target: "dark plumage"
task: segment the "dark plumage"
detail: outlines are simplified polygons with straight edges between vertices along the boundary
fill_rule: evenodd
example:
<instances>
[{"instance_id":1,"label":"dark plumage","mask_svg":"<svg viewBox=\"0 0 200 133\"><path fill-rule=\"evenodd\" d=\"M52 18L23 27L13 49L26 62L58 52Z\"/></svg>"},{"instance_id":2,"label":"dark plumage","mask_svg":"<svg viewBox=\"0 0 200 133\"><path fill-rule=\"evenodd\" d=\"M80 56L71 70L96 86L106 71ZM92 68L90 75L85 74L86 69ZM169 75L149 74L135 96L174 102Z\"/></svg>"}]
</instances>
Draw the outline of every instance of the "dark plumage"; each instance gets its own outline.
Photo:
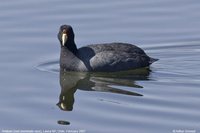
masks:
<instances>
[{"instance_id":1,"label":"dark plumage","mask_svg":"<svg viewBox=\"0 0 200 133\"><path fill-rule=\"evenodd\" d=\"M153 63L154 62L158 59L154 59L146 55L146 53L140 48L134 45L126 43L110 43L100 44L88 45L84 47L77 49L76 45L74 41L74 33L72 27L68 25L62 25L60 28L58 35L58 38L60 42L61 46L60 63L60 67L65 69L69 71L90 71L109 72L120 71L146 67Z\"/></svg>"}]
</instances>

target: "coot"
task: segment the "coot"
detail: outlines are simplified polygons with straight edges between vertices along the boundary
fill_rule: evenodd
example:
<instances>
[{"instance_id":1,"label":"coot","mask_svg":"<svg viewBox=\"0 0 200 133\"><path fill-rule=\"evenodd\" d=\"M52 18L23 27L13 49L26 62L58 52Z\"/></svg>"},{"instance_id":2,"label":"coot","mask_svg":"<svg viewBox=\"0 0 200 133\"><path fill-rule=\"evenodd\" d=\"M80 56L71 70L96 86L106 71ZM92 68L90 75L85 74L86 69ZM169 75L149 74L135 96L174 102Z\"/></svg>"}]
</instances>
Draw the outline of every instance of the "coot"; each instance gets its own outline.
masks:
<instances>
[{"instance_id":1,"label":"coot","mask_svg":"<svg viewBox=\"0 0 200 133\"><path fill-rule=\"evenodd\" d=\"M121 43L115 42L113 43L95 44L85 46L78 49L75 43L74 38L75 36L72 27L69 25L62 25L59 30L58 37L59 40L61 45L60 62L60 67L68 71L79 71L84 72L82 71L103 72L112 72L121 71L140 68L145 67L147 67L154 62L158 60L150 57L140 48L134 45L126 43Z\"/></svg>"}]
</instances>

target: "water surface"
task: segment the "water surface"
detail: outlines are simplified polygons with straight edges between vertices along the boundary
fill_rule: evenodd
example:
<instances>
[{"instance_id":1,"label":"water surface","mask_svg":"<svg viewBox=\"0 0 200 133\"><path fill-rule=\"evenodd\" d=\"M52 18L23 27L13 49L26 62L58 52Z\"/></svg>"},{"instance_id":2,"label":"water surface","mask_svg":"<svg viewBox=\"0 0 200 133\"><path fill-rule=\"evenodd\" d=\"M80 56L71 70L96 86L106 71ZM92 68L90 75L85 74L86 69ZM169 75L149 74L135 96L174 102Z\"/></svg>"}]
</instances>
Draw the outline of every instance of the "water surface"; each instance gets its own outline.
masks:
<instances>
[{"instance_id":1,"label":"water surface","mask_svg":"<svg viewBox=\"0 0 200 133\"><path fill-rule=\"evenodd\" d=\"M66 130L81 130L88 133L119 133L123 132L150 133L171 133L180 130L184 131L189 130L195 132L200 132L200 105L200 92L199 88L200 84L200 38L200 30L199 26L200 18L200 2L196 0L170 0L166 1L160 0L146 0L134 1L128 0L94 1L88 0L84 1L44 0L39 2L31 0L27 1L23 0L13 1L2 0L0 6L0 42L1 46L0 51L0 79L1 83L0 104L0 130L7 129L12 130L16 129L25 130L61 129ZM78 47L84 46L90 44L109 42L126 42L135 44L145 50L147 54L160 60L147 69L112 74L104 73L73 73L60 71L59 66L59 54L60 50L59 43L56 37L60 24L69 24L73 26L76 37L76 42Z\"/></svg>"}]
</instances>

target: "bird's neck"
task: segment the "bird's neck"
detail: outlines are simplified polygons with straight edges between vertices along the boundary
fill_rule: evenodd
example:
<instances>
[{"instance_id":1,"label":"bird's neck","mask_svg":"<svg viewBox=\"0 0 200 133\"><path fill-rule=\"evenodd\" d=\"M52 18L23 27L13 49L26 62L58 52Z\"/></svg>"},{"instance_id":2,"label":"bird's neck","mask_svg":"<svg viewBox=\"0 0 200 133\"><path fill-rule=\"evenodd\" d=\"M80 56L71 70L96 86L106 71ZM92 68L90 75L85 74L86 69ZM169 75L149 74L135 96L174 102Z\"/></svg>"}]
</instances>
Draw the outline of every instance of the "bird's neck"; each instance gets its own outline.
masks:
<instances>
[{"instance_id":1,"label":"bird's neck","mask_svg":"<svg viewBox=\"0 0 200 133\"><path fill-rule=\"evenodd\" d=\"M65 50L65 51L69 50L71 52L75 55L76 55L78 50L76 45L74 41L68 41L64 47L61 48Z\"/></svg>"}]
</instances>

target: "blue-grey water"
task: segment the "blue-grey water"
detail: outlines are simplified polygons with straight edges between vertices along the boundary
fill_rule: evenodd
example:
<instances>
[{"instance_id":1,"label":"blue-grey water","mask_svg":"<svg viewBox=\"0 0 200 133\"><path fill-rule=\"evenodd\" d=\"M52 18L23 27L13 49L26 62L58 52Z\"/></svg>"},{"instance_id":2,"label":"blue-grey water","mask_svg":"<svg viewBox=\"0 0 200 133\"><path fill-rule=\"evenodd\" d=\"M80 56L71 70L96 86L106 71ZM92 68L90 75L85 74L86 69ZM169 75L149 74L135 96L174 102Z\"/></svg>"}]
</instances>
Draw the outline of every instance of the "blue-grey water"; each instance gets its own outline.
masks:
<instances>
[{"instance_id":1,"label":"blue-grey water","mask_svg":"<svg viewBox=\"0 0 200 133\"><path fill-rule=\"evenodd\" d=\"M1 0L0 5L0 114L0 132L13 131L45 131L58 131L86 133L176 133L180 132L189 133L196 133L200 132L200 41L200 1L196 0L116 0L103 0L99 1L85 0L44 0L40 1L30 0ZM76 42L78 47L84 46L88 44L111 42L125 42L135 44L145 50L147 54L160 60L152 65L149 70L144 69L135 71L118 73L80 73L64 72L59 70L59 57L60 47L57 37L58 28L62 24L69 24L73 26L76 37Z\"/></svg>"}]
</instances>

